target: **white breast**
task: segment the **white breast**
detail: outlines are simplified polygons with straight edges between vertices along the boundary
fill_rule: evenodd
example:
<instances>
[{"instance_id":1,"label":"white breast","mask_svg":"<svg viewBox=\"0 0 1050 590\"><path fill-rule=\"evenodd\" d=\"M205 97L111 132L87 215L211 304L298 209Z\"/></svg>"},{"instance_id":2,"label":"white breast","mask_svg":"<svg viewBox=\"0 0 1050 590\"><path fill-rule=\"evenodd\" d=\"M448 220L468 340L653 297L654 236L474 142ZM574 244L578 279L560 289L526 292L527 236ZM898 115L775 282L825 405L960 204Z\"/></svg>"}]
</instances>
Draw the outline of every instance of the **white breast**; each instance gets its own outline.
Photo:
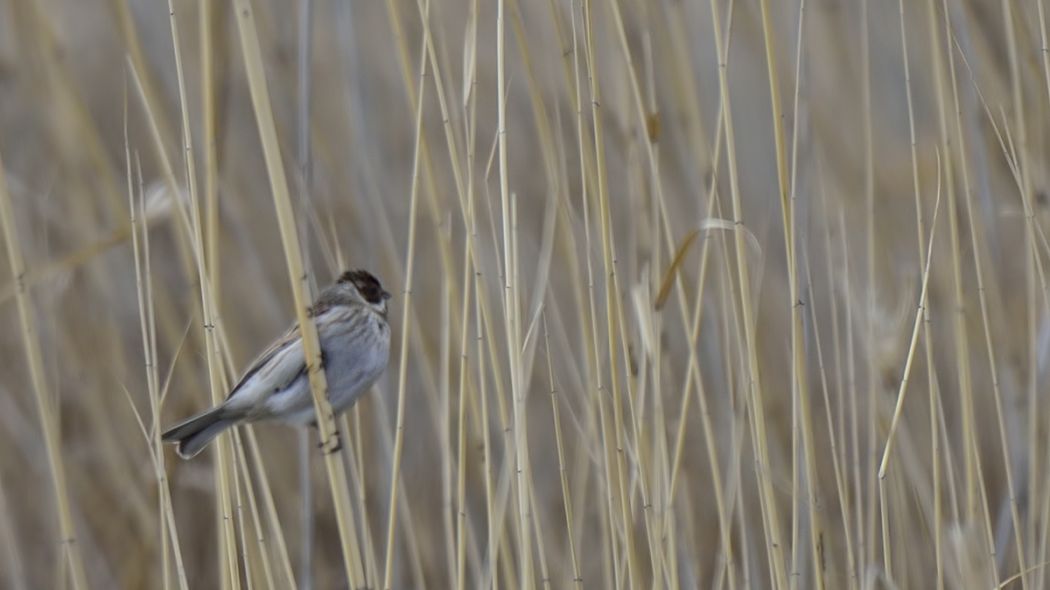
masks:
<instances>
[{"instance_id":1,"label":"white breast","mask_svg":"<svg viewBox=\"0 0 1050 590\"><path fill-rule=\"evenodd\" d=\"M371 386L385 370L389 357L390 331L386 321L378 314L366 308L341 306L327 311L316 319L323 353L329 400L336 413L344 411L353 405ZM267 413L286 423L305 424L314 421L315 415L308 377L304 374L283 390L275 393L266 400Z\"/></svg>"},{"instance_id":2,"label":"white breast","mask_svg":"<svg viewBox=\"0 0 1050 590\"><path fill-rule=\"evenodd\" d=\"M335 411L340 412L348 408L371 387L387 367L389 356L390 333L389 327L381 317L368 310L364 319L351 332L338 332L322 335L322 347L325 352L325 364L329 390L328 397Z\"/></svg>"}]
</instances>

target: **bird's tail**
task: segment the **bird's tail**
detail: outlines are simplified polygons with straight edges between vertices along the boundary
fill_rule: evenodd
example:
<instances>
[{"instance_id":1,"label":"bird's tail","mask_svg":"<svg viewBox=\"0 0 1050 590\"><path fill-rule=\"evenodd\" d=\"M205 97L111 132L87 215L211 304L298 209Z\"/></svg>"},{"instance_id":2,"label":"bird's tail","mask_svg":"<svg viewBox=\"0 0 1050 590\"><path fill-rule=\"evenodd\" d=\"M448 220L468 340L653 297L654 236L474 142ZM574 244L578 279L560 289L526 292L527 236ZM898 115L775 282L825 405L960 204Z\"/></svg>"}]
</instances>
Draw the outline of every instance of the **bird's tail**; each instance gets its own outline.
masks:
<instances>
[{"instance_id":1,"label":"bird's tail","mask_svg":"<svg viewBox=\"0 0 1050 590\"><path fill-rule=\"evenodd\" d=\"M177 452L180 457L188 459L196 455L208 445L219 434L236 423L235 419L229 418L224 407L218 406L188 419L163 433L162 442L177 443Z\"/></svg>"}]
</instances>

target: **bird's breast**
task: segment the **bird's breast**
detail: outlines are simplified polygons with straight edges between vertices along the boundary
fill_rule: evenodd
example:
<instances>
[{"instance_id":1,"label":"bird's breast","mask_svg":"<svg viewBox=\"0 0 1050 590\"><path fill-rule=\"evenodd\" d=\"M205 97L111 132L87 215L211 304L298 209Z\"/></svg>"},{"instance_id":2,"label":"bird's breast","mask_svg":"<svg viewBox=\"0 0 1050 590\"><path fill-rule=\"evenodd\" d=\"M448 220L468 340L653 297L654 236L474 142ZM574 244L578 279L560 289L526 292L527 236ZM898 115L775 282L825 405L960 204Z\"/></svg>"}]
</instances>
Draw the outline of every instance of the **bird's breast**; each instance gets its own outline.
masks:
<instances>
[{"instance_id":1,"label":"bird's breast","mask_svg":"<svg viewBox=\"0 0 1050 590\"><path fill-rule=\"evenodd\" d=\"M324 351L326 377L328 384L328 396L334 410L341 411L353 404L380 376L388 364L390 337L389 328L383 320L374 313L366 312L348 322L352 329L334 330L321 334L321 344Z\"/></svg>"}]
</instances>

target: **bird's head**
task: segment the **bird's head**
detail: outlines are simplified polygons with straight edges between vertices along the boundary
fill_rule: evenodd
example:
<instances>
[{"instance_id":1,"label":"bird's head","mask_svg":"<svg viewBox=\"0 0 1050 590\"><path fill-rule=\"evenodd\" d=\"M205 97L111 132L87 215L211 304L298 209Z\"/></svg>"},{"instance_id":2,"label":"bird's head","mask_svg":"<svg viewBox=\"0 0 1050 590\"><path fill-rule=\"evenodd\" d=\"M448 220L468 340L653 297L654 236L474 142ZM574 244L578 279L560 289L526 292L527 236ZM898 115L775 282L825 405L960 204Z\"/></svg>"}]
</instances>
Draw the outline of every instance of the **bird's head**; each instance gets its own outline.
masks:
<instances>
[{"instance_id":1,"label":"bird's head","mask_svg":"<svg viewBox=\"0 0 1050 590\"><path fill-rule=\"evenodd\" d=\"M337 287L346 292L362 304L385 316L387 311L387 300L391 299L391 294L384 289L376 277L364 269L345 271L337 280Z\"/></svg>"}]
</instances>

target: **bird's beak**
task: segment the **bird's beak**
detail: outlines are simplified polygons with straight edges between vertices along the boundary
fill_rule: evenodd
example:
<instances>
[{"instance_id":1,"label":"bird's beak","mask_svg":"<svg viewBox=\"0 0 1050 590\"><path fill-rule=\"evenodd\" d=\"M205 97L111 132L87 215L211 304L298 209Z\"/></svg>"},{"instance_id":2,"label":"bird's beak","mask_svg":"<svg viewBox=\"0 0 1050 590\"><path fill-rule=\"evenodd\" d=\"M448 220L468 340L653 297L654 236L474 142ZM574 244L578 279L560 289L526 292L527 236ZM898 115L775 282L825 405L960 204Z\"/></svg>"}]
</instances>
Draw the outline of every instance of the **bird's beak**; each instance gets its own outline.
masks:
<instances>
[{"instance_id":1,"label":"bird's beak","mask_svg":"<svg viewBox=\"0 0 1050 590\"><path fill-rule=\"evenodd\" d=\"M382 296L383 300L387 300L391 299L392 296L389 292L383 291L383 295Z\"/></svg>"}]
</instances>

